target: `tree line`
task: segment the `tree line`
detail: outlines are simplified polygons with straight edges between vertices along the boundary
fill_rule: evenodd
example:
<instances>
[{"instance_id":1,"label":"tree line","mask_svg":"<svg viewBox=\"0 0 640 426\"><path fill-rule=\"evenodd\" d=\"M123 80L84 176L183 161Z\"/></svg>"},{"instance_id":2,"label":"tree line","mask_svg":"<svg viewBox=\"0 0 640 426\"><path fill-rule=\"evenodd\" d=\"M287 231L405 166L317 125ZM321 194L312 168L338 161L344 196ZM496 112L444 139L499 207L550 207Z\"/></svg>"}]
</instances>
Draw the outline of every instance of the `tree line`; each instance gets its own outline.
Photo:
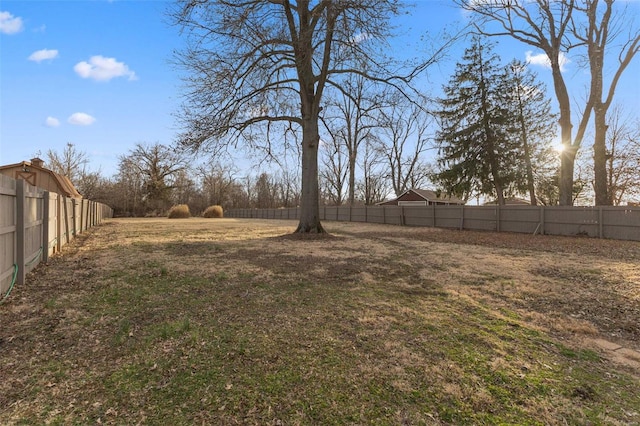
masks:
<instances>
[{"instance_id":1,"label":"tree line","mask_svg":"<svg viewBox=\"0 0 640 426\"><path fill-rule=\"evenodd\" d=\"M176 201L203 204L215 201L228 207L275 207L297 205L302 209L298 232L323 232L318 217L319 204L374 203L410 188L432 185L441 192L469 200L479 196L504 204L509 197L525 197L532 203L568 205L589 202L600 205L615 204L638 196L638 124L613 105L614 93L624 71L639 50L640 31L613 0L578 0L542 1L494 0L486 2L456 0L455 4L473 14L470 27L452 36L442 36L425 57L402 62L385 53L384 47L392 35L390 19L406 11L404 3L390 0L342 1L176 1L171 17L184 34L187 47L176 54L175 64L185 72L182 110L177 114L183 129L173 147L140 144L121 158L118 175L97 185L128 196L122 214L151 214ZM505 63L492 51L492 39L506 36L545 52L552 73L554 102L526 64L515 60ZM419 89L416 82L444 57L450 47L465 40L469 44L439 99ZM585 102L574 105L562 71L563 60L569 52L582 57L583 68L590 75ZM276 165L268 172L241 176L224 154L241 146L256 159ZM189 167L189 153L210 161ZM551 145L557 133L560 137L562 152L554 152ZM581 147L586 139L593 139L593 147Z\"/></svg>"}]
</instances>

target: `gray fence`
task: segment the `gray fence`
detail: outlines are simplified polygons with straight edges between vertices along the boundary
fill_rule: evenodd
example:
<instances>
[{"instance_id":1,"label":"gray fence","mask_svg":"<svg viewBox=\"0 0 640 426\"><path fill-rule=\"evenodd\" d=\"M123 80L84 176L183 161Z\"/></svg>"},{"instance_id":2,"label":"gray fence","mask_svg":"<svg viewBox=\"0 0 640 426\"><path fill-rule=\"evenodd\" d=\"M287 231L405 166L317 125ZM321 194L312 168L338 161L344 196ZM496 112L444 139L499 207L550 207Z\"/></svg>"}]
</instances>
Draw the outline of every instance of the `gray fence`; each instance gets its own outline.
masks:
<instances>
[{"instance_id":1,"label":"gray fence","mask_svg":"<svg viewBox=\"0 0 640 426\"><path fill-rule=\"evenodd\" d=\"M434 205L430 206L321 206L320 211L321 220L377 223L410 226L421 226L456 229L555 235L580 235L612 239L640 241L640 207L613 207L607 206L587 207L539 206L451 206ZM298 219L300 210L296 207L286 209L233 209L225 212L226 217L274 219Z\"/></svg>"},{"instance_id":2,"label":"gray fence","mask_svg":"<svg viewBox=\"0 0 640 426\"><path fill-rule=\"evenodd\" d=\"M69 198L29 185L23 180L15 180L0 174L0 299L8 294L14 285L24 283L26 274L41 262L46 262L49 256L58 251L78 234L112 216L113 210L106 205L87 200Z\"/></svg>"}]
</instances>

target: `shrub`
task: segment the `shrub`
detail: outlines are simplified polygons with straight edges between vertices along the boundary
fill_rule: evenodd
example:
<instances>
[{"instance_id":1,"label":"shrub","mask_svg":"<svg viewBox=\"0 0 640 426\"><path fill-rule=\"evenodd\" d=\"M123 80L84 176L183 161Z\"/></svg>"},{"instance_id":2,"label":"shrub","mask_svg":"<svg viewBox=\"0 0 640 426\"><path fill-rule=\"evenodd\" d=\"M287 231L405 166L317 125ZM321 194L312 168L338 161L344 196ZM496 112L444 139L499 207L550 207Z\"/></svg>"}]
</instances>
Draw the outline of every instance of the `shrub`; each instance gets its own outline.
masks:
<instances>
[{"instance_id":1,"label":"shrub","mask_svg":"<svg viewBox=\"0 0 640 426\"><path fill-rule=\"evenodd\" d=\"M172 207L169 211L168 216L168 218L188 218L191 216L190 211L188 205L184 204L180 204L182 205L176 205Z\"/></svg>"},{"instance_id":2,"label":"shrub","mask_svg":"<svg viewBox=\"0 0 640 426\"><path fill-rule=\"evenodd\" d=\"M222 218L223 216L223 209L222 207L218 205L213 205L215 206L210 206L204 211L203 216L203 217L208 218Z\"/></svg>"}]
</instances>

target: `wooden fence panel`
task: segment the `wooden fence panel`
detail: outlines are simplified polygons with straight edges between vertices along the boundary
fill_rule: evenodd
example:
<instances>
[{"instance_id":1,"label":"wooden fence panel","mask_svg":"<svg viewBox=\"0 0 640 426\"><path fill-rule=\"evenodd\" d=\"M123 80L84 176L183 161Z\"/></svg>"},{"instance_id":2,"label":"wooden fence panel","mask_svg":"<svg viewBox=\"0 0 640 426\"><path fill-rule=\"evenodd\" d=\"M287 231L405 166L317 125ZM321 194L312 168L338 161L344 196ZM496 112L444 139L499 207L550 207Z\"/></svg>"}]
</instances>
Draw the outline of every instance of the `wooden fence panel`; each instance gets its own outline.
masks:
<instances>
[{"instance_id":1,"label":"wooden fence panel","mask_svg":"<svg viewBox=\"0 0 640 426\"><path fill-rule=\"evenodd\" d=\"M398 206L380 206L383 208L383 212L384 222L382 222L386 224L399 225L403 225L404 217L404 207Z\"/></svg>"},{"instance_id":2,"label":"wooden fence panel","mask_svg":"<svg viewBox=\"0 0 640 426\"><path fill-rule=\"evenodd\" d=\"M351 220L351 207L349 206L342 206L338 207L336 213L338 222L339 221L343 221L350 222Z\"/></svg>"},{"instance_id":3,"label":"wooden fence panel","mask_svg":"<svg viewBox=\"0 0 640 426\"><path fill-rule=\"evenodd\" d=\"M27 273L37 266L41 261L46 261L50 255L58 251L78 233L100 223L104 219L112 217L113 211L110 207L87 200L70 199L29 185L23 180L15 180L0 174L0 301L5 299L15 284L23 284Z\"/></svg>"},{"instance_id":4,"label":"wooden fence panel","mask_svg":"<svg viewBox=\"0 0 640 426\"><path fill-rule=\"evenodd\" d=\"M367 222L367 208L364 206L353 206L351 209L351 221L356 222Z\"/></svg>"},{"instance_id":5,"label":"wooden fence panel","mask_svg":"<svg viewBox=\"0 0 640 426\"><path fill-rule=\"evenodd\" d=\"M25 263L24 274L30 272L40 262L44 248L45 243L43 234L44 212L44 191L25 183L24 218L24 249Z\"/></svg>"},{"instance_id":6,"label":"wooden fence panel","mask_svg":"<svg viewBox=\"0 0 640 426\"><path fill-rule=\"evenodd\" d=\"M592 207L569 207L553 206L545 208L545 234L558 235L578 235L594 237L599 237L598 210Z\"/></svg>"},{"instance_id":7,"label":"wooden fence panel","mask_svg":"<svg viewBox=\"0 0 640 426\"><path fill-rule=\"evenodd\" d=\"M463 230L464 229L483 231L495 231L498 229L497 224L497 210L494 208L486 208L482 206L464 206Z\"/></svg>"},{"instance_id":8,"label":"wooden fence panel","mask_svg":"<svg viewBox=\"0 0 640 426\"><path fill-rule=\"evenodd\" d=\"M404 206L404 224L408 226L415 226L428 227L432 226L433 220L433 209L429 208L420 207L414 206Z\"/></svg>"},{"instance_id":9,"label":"wooden fence panel","mask_svg":"<svg viewBox=\"0 0 640 426\"><path fill-rule=\"evenodd\" d=\"M500 206L500 231L507 232L532 233L537 229L540 222L540 212L538 207L534 206L520 206L516 205L512 206L506 205L508 206Z\"/></svg>"},{"instance_id":10,"label":"wooden fence panel","mask_svg":"<svg viewBox=\"0 0 640 426\"><path fill-rule=\"evenodd\" d=\"M435 221L437 227L442 228L459 229L462 217L461 210L460 206L452 206L436 206L435 213Z\"/></svg>"},{"instance_id":11,"label":"wooden fence panel","mask_svg":"<svg viewBox=\"0 0 640 426\"><path fill-rule=\"evenodd\" d=\"M59 246L57 241L59 218L57 214L57 206L59 195L55 193L47 192L48 198L48 202L46 206L48 219L47 230L47 245L46 258L54 254L59 251Z\"/></svg>"},{"instance_id":12,"label":"wooden fence panel","mask_svg":"<svg viewBox=\"0 0 640 426\"><path fill-rule=\"evenodd\" d=\"M595 237L640 241L640 207L576 207L554 206L489 206L432 205L424 206L322 206L319 211L321 220L349 221L412 226L420 226L487 231L558 235L581 235ZM255 209L231 209L225 213L229 217L269 218L265 210ZM300 209L294 208L285 217L289 219L299 219Z\"/></svg>"},{"instance_id":13,"label":"wooden fence panel","mask_svg":"<svg viewBox=\"0 0 640 426\"><path fill-rule=\"evenodd\" d=\"M602 229L602 237L607 238L623 240L631 240L640 241L640 208L633 208L621 209L617 208L601 207Z\"/></svg>"},{"instance_id":14,"label":"wooden fence panel","mask_svg":"<svg viewBox=\"0 0 640 426\"><path fill-rule=\"evenodd\" d=\"M17 266L15 262L16 254L16 248L15 244L16 236L16 210L15 206L16 200L16 181L0 174L0 294L7 292L13 280L13 277L17 271Z\"/></svg>"}]
</instances>

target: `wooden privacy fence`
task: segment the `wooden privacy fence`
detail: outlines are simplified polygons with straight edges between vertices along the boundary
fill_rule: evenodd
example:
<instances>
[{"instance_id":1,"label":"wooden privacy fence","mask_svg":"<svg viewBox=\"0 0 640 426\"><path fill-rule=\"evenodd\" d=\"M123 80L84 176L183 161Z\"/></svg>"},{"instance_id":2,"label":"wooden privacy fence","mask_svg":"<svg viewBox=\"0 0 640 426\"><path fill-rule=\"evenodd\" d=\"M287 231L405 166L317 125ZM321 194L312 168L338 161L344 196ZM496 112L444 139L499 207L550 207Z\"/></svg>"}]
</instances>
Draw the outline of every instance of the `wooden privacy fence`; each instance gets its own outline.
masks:
<instances>
[{"instance_id":1,"label":"wooden privacy fence","mask_svg":"<svg viewBox=\"0 0 640 426\"><path fill-rule=\"evenodd\" d=\"M0 174L0 296L6 297L14 285L24 283L26 274L41 262L46 262L49 256L59 251L78 234L112 216L113 212L109 206L88 200L69 198L29 185L23 180L15 180Z\"/></svg>"},{"instance_id":2,"label":"wooden privacy fence","mask_svg":"<svg viewBox=\"0 0 640 426\"><path fill-rule=\"evenodd\" d=\"M615 207L607 206L585 207L545 206L498 206L433 205L429 206L320 206L320 220L328 220L433 227L466 230L475 230L555 235L580 235L612 239L640 241L640 207ZM299 219L300 208L286 208L284 209L233 209L225 212L227 217L274 219Z\"/></svg>"}]
</instances>

